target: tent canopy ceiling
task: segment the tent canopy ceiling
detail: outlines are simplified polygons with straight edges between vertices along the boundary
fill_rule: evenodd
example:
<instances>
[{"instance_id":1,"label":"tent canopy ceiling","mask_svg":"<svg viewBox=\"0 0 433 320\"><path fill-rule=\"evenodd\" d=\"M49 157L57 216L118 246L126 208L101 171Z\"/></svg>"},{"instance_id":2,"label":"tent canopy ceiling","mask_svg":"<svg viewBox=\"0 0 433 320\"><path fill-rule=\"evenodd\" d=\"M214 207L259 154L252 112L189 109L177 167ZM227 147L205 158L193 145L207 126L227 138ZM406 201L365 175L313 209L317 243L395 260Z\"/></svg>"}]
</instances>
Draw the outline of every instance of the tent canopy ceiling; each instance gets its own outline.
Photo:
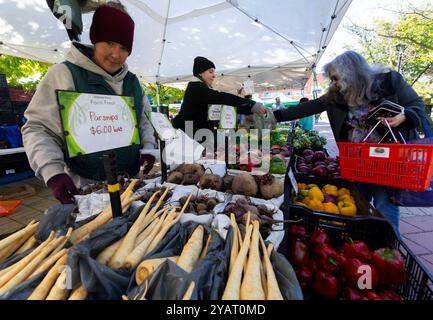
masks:
<instances>
[{"instance_id":1,"label":"tent canopy ceiling","mask_svg":"<svg viewBox=\"0 0 433 320\"><path fill-rule=\"evenodd\" d=\"M243 82L249 78L253 80L257 91L265 87L286 86L303 86L311 73L311 68L318 62L350 4L352 0L311 0L307 1L295 0L226 0L122 0L136 24L133 51L127 62L130 69L142 79L151 82L167 83L192 80L192 60L198 55L206 57L215 63L218 76L216 83L217 88L233 91L240 87ZM45 0L0 0L0 53L55 63L61 62L71 45L63 25L51 13ZM92 13L85 13L83 17L83 33L81 39L82 43L90 43L89 34Z\"/></svg>"}]
</instances>

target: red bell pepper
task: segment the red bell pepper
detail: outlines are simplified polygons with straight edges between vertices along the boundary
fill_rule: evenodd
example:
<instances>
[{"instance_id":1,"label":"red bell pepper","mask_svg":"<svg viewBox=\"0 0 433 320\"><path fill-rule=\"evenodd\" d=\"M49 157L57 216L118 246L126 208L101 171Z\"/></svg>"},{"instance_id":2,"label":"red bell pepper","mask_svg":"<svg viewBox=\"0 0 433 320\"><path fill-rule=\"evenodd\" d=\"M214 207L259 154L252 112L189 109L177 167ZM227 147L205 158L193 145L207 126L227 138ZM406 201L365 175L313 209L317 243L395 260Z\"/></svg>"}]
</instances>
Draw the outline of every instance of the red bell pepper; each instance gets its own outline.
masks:
<instances>
[{"instance_id":1,"label":"red bell pepper","mask_svg":"<svg viewBox=\"0 0 433 320\"><path fill-rule=\"evenodd\" d=\"M299 239L304 240L306 237L306 231L304 227L305 226L297 225L291 225L290 228L290 239L293 240Z\"/></svg>"},{"instance_id":2,"label":"red bell pepper","mask_svg":"<svg viewBox=\"0 0 433 320\"><path fill-rule=\"evenodd\" d=\"M363 262L369 262L371 258L371 253L368 248L368 246L362 241L351 241L351 242L343 244L343 249L344 253L347 258L356 258Z\"/></svg>"},{"instance_id":3,"label":"red bell pepper","mask_svg":"<svg viewBox=\"0 0 433 320\"><path fill-rule=\"evenodd\" d=\"M322 230L315 230L311 236L310 240L310 244L313 248L317 246L322 244L326 244L330 242L330 239L328 235Z\"/></svg>"},{"instance_id":4,"label":"red bell pepper","mask_svg":"<svg viewBox=\"0 0 433 320\"><path fill-rule=\"evenodd\" d=\"M316 247L314 252L316 261L317 263L317 267L321 270L326 271L331 273L335 273L339 271L340 267L340 266L337 261L338 261L338 255L336 251L328 244L323 244Z\"/></svg>"},{"instance_id":5,"label":"red bell pepper","mask_svg":"<svg viewBox=\"0 0 433 320\"><path fill-rule=\"evenodd\" d=\"M359 290L349 287L348 286L345 290L345 296L347 300L366 300L366 298Z\"/></svg>"},{"instance_id":6,"label":"red bell pepper","mask_svg":"<svg viewBox=\"0 0 433 320\"><path fill-rule=\"evenodd\" d=\"M307 288L310 284L313 278L313 274L310 269L306 266L297 272L297 277L302 289L303 289Z\"/></svg>"},{"instance_id":7,"label":"red bell pepper","mask_svg":"<svg viewBox=\"0 0 433 320\"><path fill-rule=\"evenodd\" d=\"M315 274L318 270L318 269L317 265L316 260L312 259L310 259L307 264L307 266L312 273Z\"/></svg>"},{"instance_id":8,"label":"red bell pepper","mask_svg":"<svg viewBox=\"0 0 433 320\"><path fill-rule=\"evenodd\" d=\"M372 259L372 264L376 269L379 274L383 283L390 285L398 286L402 285L405 281L404 259L401 255L398 250L387 248L381 248L373 252Z\"/></svg>"},{"instance_id":9,"label":"red bell pepper","mask_svg":"<svg viewBox=\"0 0 433 320\"><path fill-rule=\"evenodd\" d=\"M313 283L314 291L315 293L323 297L330 299L337 299L338 289L337 278L334 276L326 272L322 271L318 271L315 275L314 280L314 285Z\"/></svg>"},{"instance_id":10,"label":"red bell pepper","mask_svg":"<svg viewBox=\"0 0 433 320\"><path fill-rule=\"evenodd\" d=\"M370 267L371 271L371 288L367 289L372 289L376 288L377 284L378 284L379 278L378 274L374 267L366 263L364 263L359 260L355 258L351 258L353 259L348 259L345 268L344 277L345 275L345 280L348 285L352 287L359 288L358 281L363 274L362 270L359 268L362 266L366 266Z\"/></svg>"},{"instance_id":11,"label":"red bell pepper","mask_svg":"<svg viewBox=\"0 0 433 320\"><path fill-rule=\"evenodd\" d=\"M382 297L373 291L369 291L366 296L368 300L382 300Z\"/></svg>"},{"instance_id":12,"label":"red bell pepper","mask_svg":"<svg viewBox=\"0 0 433 320\"><path fill-rule=\"evenodd\" d=\"M394 292L390 290L384 290L379 293L379 294L383 301L384 300L402 300L401 296Z\"/></svg>"},{"instance_id":13,"label":"red bell pepper","mask_svg":"<svg viewBox=\"0 0 433 320\"><path fill-rule=\"evenodd\" d=\"M301 240L297 239L291 242L290 254L291 262L295 267L295 268L299 269L303 268L303 266L307 264L309 257L309 250L306 244L301 241Z\"/></svg>"}]
</instances>

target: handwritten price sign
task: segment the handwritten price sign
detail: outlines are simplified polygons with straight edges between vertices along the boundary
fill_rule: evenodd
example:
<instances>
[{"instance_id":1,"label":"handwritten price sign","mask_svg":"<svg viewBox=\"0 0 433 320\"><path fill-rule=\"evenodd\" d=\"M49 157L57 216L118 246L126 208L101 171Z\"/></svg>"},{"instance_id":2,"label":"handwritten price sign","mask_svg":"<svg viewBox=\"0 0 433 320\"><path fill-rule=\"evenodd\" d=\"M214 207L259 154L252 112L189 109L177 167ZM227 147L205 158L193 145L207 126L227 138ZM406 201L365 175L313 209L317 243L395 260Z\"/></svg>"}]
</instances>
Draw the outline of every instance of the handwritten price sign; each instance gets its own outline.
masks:
<instances>
[{"instance_id":1,"label":"handwritten price sign","mask_svg":"<svg viewBox=\"0 0 433 320\"><path fill-rule=\"evenodd\" d=\"M133 109L134 103L133 98L121 96L89 94L66 91L57 91L60 108L60 113L65 133L65 139L68 149L68 153L70 157L74 156L114 149L140 143L135 110Z\"/></svg>"}]
</instances>

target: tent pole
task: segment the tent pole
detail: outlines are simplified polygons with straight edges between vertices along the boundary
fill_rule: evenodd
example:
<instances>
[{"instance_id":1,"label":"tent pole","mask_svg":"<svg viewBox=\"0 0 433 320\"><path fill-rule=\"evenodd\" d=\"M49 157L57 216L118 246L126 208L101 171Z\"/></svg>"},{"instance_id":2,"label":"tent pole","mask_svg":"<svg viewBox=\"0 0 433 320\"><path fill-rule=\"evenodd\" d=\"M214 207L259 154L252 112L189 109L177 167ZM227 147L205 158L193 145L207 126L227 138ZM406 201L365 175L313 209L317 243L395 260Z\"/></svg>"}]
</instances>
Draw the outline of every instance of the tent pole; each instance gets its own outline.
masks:
<instances>
[{"instance_id":1,"label":"tent pole","mask_svg":"<svg viewBox=\"0 0 433 320\"><path fill-rule=\"evenodd\" d=\"M159 91L159 82L156 82L156 98L157 106L159 109L160 104Z\"/></svg>"},{"instance_id":2,"label":"tent pole","mask_svg":"<svg viewBox=\"0 0 433 320\"><path fill-rule=\"evenodd\" d=\"M316 68L314 67L312 71L313 71L313 88L312 92L313 96L313 99L317 99L318 84L317 79Z\"/></svg>"}]
</instances>

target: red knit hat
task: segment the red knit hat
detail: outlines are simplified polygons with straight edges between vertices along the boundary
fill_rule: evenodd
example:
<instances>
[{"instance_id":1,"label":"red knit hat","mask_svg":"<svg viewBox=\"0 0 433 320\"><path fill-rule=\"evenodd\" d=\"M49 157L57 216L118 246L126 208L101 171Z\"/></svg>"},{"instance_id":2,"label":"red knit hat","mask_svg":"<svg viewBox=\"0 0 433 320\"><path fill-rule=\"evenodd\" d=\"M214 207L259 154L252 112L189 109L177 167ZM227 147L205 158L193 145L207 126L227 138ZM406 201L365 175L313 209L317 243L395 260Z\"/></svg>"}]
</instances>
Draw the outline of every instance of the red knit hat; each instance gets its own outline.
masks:
<instances>
[{"instance_id":1,"label":"red knit hat","mask_svg":"<svg viewBox=\"0 0 433 320\"><path fill-rule=\"evenodd\" d=\"M93 44L103 41L110 41L118 43L126 47L130 55L132 51L134 32L134 22L128 14L110 6L100 6L94 13L90 30L90 39Z\"/></svg>"}]
</instances>

